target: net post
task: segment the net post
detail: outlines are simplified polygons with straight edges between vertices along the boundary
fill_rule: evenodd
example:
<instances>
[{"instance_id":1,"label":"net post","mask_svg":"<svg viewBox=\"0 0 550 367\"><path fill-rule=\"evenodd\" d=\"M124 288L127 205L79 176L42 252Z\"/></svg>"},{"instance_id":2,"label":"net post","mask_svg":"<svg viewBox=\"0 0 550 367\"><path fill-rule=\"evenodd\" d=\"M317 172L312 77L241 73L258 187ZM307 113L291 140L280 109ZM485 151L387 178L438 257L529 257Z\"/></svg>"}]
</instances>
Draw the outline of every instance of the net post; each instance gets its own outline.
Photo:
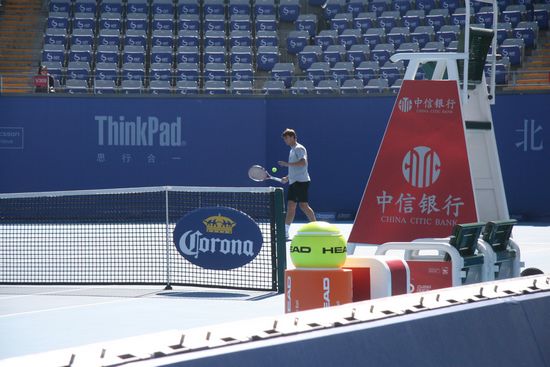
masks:
<instances>
[{"instance_id":1,"label":"net post","mask_svg":"<svg viewBox=\"0 0 550 367\"><path fill-rule=\"evenodd\" d=\"M286 269L286 245L285 224L284 220L285 216L284 205L284 194L282 188L276 188L274 194L274 206L275 214L276 236L277 258L277 293L285 293L285 288L284 273Z\"/></svg>"},{"instance_id":2,"label":"net post","mask_svg":"<svg viewBox=\"0 0 550 367\"><path fill-rule=\"evenodd\" d=\"M171 283L171 279L170 275L171 271L170 245L169 234L169 189L168 186L165 190L165 231L166 253L166 283L165 290L171 290L172 288Z\"/></svg>"}]
</instances>

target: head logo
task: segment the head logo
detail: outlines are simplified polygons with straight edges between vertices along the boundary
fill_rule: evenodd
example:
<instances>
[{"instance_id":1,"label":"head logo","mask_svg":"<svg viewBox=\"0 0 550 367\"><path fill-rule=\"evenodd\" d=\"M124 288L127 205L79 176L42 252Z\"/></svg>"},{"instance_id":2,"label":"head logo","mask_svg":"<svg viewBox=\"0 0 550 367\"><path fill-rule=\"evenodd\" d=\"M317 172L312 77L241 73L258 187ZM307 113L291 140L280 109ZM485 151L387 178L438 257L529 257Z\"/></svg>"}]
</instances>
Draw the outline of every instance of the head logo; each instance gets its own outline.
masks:
<instances>
[{"instance_id":1,"label":"head logo","mask_svg":"<svg viewBox=\"0 0 550 367\"><path fill-rule=\"evenodd\" d=\"M404 97L400 99L398 103L398 107L401 112L407 112L411 111L412 107L412 100L407 97Z\"/></svg>"},{"instance_id":2,"label":"head logo","mask_svg":"<svg viewBox=\"0 0 550 367\"><path fill-rule=\"evenodd\" d=\"M421 188L426 188L436 182L439 177L441 170L441 162L437 153L429 147L423 146L418 146L407 152L402 162L402 172L407 182L414 187Z\"/></svg>"},{"instance_id":3,"label":"head logo","mask_svg":"<svg viewBox=\"0 0 550 367\"><path fill-rule=\"evenodd\" d=\"M259 253L263 244L263 236L257 224L246 214L228 207L211 207L198 209L188 214L178 221L173 233L173 240L179 253L187 260L196 265L206 269L225 270L241 267L252 261Z\"/></svg>"}]
</instances>

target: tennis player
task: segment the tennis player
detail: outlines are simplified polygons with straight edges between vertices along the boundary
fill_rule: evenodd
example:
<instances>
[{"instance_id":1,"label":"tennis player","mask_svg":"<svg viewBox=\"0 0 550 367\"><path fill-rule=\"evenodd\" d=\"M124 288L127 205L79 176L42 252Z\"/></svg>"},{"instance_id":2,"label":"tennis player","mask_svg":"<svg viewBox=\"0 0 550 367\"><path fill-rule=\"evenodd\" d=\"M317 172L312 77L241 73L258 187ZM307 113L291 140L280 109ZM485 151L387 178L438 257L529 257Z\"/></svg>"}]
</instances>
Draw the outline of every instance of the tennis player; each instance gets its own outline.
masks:
<instances>
[{"instance_id":1,"label":"tennis player","mask_svg":"<svg viewBox=\"0 0 550 367\"><path fill-rule=\"evenodd\" d=\"M289 187L287 195L287 211L285 223L286 237L289 238L289 227L294 220L297 204L310 222L316 220L314 212L308 203L308 191L310 183L310 177L308 171L308 162L307 151L305 147L298 143L296 132L292 129L287 129L281 134L285 144L291 148L290 150L288 162L284 161L278 161L278 164L283 167L288 167L288 176L282 177L283 183L289 182Z\"/></svg>"}]
</instances>

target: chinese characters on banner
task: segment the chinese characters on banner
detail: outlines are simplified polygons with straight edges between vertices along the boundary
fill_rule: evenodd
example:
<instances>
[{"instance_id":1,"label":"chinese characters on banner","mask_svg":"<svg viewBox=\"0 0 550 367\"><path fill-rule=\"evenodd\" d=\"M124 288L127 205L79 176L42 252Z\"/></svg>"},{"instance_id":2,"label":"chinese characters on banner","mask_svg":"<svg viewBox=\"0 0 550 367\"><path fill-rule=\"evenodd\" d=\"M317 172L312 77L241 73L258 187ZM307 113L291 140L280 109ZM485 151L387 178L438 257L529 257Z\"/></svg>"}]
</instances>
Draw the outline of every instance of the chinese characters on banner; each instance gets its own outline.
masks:
<instances>
[{"instance_id":1,"label":"chinese characters on banner","mask_svg":"<svg viewBox=\"0 0 550 367\"><path fill-rule=\"evenodd\" d=\"M419 238L449 236L455 224L473 222L477 220L473 188L468 159L457 82L453 81L434 81L408 80L403 83L395 104L349 238L350 243L380 244L391 241L409 241Z\"/></svg>"}]
</instances>

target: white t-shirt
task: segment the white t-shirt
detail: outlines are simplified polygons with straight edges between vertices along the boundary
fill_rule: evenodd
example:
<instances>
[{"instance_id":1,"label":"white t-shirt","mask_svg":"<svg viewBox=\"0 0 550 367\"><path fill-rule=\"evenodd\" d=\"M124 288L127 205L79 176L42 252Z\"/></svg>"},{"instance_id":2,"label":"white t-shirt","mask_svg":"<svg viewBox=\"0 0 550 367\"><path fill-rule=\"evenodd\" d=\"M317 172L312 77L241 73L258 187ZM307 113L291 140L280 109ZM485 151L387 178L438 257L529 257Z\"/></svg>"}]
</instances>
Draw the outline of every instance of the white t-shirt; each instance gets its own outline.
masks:
<instances>
[{"instance_id":1,"label":"white t-shirt","mask_svg":"<svg viewBox=\"0 0 550 367\"><path fill-rule=\"evenodd\" d=\"M306 164L303 166L288 166L288 174L289 184L296 182L306 182L310 181L310 177L308 173L308 169L307 152L306 148L302 145L297 143L294 147L291 148L289 155L289 163L295 163L299 161L303 158L306 159Z\"/></svg>"}]
</instances>

